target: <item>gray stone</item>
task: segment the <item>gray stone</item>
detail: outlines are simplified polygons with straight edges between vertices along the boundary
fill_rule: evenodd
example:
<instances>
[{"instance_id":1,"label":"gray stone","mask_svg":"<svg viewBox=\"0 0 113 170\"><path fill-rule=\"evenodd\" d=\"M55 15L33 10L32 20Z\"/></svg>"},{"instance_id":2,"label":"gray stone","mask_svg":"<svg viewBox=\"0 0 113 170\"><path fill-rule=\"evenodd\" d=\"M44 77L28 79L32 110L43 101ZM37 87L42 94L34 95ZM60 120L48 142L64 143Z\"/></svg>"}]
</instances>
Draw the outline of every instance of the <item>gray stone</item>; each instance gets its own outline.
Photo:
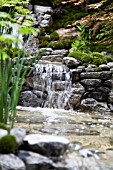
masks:
<instances>
[{"instance_id":1,"label":"gray stone","mask_svg":"<svg viewBox=\"0 0 113 170\"><path fill-rule=\"evenodd\" d=\"M8 135L8 131L4 129L0 129L0 138L4 137L4 136Z\"/></svg>"},{"instance_id":2,"label":"gray stone","mask_svg":"<svg viewBox=\"0 0 113 170\"><path fill-rule=\"evenodd\" d=\"M113 92L112 91L109 93L108 102L113 103Z\"/></svg>"},{"instance_id":3,"label":"gray stone","mask_svg":"<svg viewBox=\"0 0 113 170\"><path fill-rule=\"evenodd\" d=\"M102 80L106 80L111 78L111 71L102 71L100 77Z\"/></svg>"},{"instance_id":4,"label":"gray stone","mask_svg":"<svg viewBox=\"0 0 113 170\"><path fill-rule=\"evenodd\" d=\"M23 160L25 162L26 166L26 170L47 170L54 169L54 165L53 161L48 158L37 153L32 152L28 151L20 150L18 153L19 158Z\"/></svg>"},{"instance_id":5,"label":"gray stone","mask_svg":"<svg viewBox=\"0 0 113 170\"><path fill-rule=\"evenodd\" d=\"M52 53L50 54L55 55L60 55L58 54L66 55L68 52L68 50L63 49L61 50L56 50L52 51Z\"/></svg>"},{"instance_id":6,"label":"gray stone","mask_svg":"<svg viewBox=\"0 0 113 170\"><path fill-rule=\"evenodd\" d=\"M100 68L104 71L109 71L110 70L110 66L105 64L101 64L100 66L99 64L99 68Z\"/></svg>"},{"instance_id":7,"label":"gray stone","mask_svg":"<svg viewBox=\"0 0 113 170\"><path fill-rule=\"evenodd\" d=\"M36 99L39 99L36 97L38 96L32 93L34 92L29 91L25 91L23 92L22 92L20 96L19 103L21 106L29 107L30 106L35 107L39 106L39 100Z\"/></svg>"},{"instance_id":8,"label":"gray stone","mask_svg":"<svg viewBox=\"0 0 113 170\"><path fill-rule=\"evenodd\" d=\"M101 92L93 92L91 93L87 96L95 99L98 101L103 101L103 102L107 101L108 97L109 96L105 93Z\"/></svg>"},{"instance_id":9,"label":"gray stone","mask_svg":"<svg viewBox=\"0 0 113 170\"><path fill-rule=\"evenodd\" d=\"M113 68L113 62L109 62L108 64L107 62L108 67Z\"/></svg>"},{"instance_id":10,"label":"gray stone","mask_svg":"<svg viewBox=\"0 0 113 170\"><path fill-rule=\"evenodd\" d=\"M95 110L95 107L97 107L98 103L94 98L89 98L81 100L81 108L83 109L90 110L88 109L92 110Z\"/></svg>"},{"instance_id":11,"label":"gray stone","mask_svg":"<svg viewBox=\"0 0 113 170\"><path fill-rule=\"evenodd\" d=\"M98 87L96 90L99 92L106 93L107 94L112 90L110 88L101 86L102 87Z\"/></svg>"},{"instance_id":12,"label":"gray stone","mask_svg":"<svg viewBox=\"0 0 113 170\"><path fill-rule=\"evenodd\" d=\"M52 83L52 90L55 91L64 91L66 88L68 84L68 83L69 82L65 81L60 82L62 81L56 81Z\"/></svg>"},{"instance_id":13,"label":"gray stone","mask_svg":"<svg viewBox=\"0 0 113 170\"><path fill-rule=\"evenodd\" d=\"M24 162L19 158L13 154L7 154L9 155L4 154L0 154L0 170L26 170L26 168Z\"/></svg>"},{"instance_id":14,"label":"gray stone","mask_svg":"<svg viewBox=\"0 0 113 170\"><path fill-rule=\"evenodd\" d=\"M43 19L46 20L50 20L51 16L50 14L45 14L44 16L43 14Z\"/></svg>"},{"instance_id":15,"label":"gray stone","mask_svg":"<svg viewBox=\"0 0 113 170\"><path fill-rule=\"evenodd\" d=\"M76 68L80 63L77 59L70 57L64 57L63 60L63 64L66 64L68 66L66 67L72 68Z\"/></svg>"},{"instance_id":16,"label":"gray stone","mask_svg":"<svg viewBox=\"0 0 113 170\"><path fill-rule=\"evenodd\" d=\"M50 7L44 6L34 5L34 12L37 13L45 13L43 14L47 13L45 14L51 14L52 12L52 8Z\"/></svg>"},{"instance_id":17,"label":"gray stone","mask_svg":"<svg viewBox=\"0 0 113 170\"><path fill-rule=\"evenodd\" d=\"M26 86L28 87L32 87L33 89L33 77L27 77L25 83L26 81Z\"/></svg>"},{"instance_id":18,"label":"gray stone","mask_svg":"<svg viewBox=\"0 0 113 170\"><path fill-rule=\"evenodd\" d=\"M62 62L62 59L65 57L61 54L57 55L54 55L44 56L43 55L41 59L43 60L47 60L53 62Z\"/></svg>"},{"instance_id":19,"label":"gray stone","mask_svg":"<svg viewBox=\"0 0 113 170\"><path fill-rule=\"evenodd\" d=\"M81 80L81 83L88 86L100 86L101 84L101 79L83 79L85 80Z\"/></svg>"},{"instance_id":20,"label":"gray stone","mask_svg":"<svg viewBox=\"0 0 113 170\"><path fill-rule=\"evenodd\" d=\"M77 84L73 84L72 93L77 94L81 94L82 96L85 91L85 88L79 83L75 83Z\"/></svg>"},{"instance_id":21,"label":"gray stone","mask_svg":"<svg viewBox=\"0 0 113 170\"><path fill-rule=\"evenodd\" d=\"M100 78L101 72L84 72L80 74L80 78L88 78L95 79L98 78L96 79Z\"/></svg>"},{"instance_id":22,"label":"gray stone","mask_svg":"<svg viewBox=\"0 0 113 170\"><path fill-rule=\"evenodd\" d=\"M77 94L71 93L71 94L68 101L70 106L75 110L75 109L79 107L80 104L81 94Z\"/></svg>"},{"instance_id":23,"label":"gray stone","mask_svg":"<svg viewBox=\"0 0 113 170\"><path fill-rule=\"evenodd\" d=\"M111 88L113 84L113 80L109 79L110 80L105 80L103 83L103 85Z\"/></svg>"},{"instance_id":24,"label":"gray stone","mask_svg":"<svg viewBox=\"0 0 113 170\"><path fill-rule=\"evenodd\" d=\"M42 20L40 24L41 27L48 27L49 25L49 21L47 20Z\"/></svg>"},{"instance_id":25,"label":"gray stone","mask_svg":"<svg viewBox=\"0 0 113 170\"><path fill-rule=\"evenodd\" d=\"M72 83L74 83L80 79L79 76L78 72L77 74L76 71L71 71L72 79Z\"/></svg>"},{"instance_id":26,"label":"gray stone","mask_svg":"<svg viewBox=\"0 0 113 170\"><path fill-rule=\"evenodd\" d=\"M88 66L89 67L85 68L86 72L94 72L96 67L96 65L90 65L92 64L88 65Z\"/></svg>"},{"instance_id":27,"label":"gray stone","mask_svg":"<svg viewBox=\"0 0 113 170\"><path fill-rule=\"evenodd\" d=\"M23 143L23 140L26 134L26 130L22 128L18 128L20 127L11 129L10 134L16 137L16 140L19 146L20 145Z\"/></svg>"},{"instance_id":28,"label":"gray stone","mask_svg":"<svg viewBox=\"0 0 113 170\"><path fill-rule=\"evenodd\" d=\"M28 147L35 151L36 152L40 153L44 155L50 156L50 155L54 156L58 156L64 154L64 153L66 150L68 146L69 142L68 140L62 137L53 136L49 135L43 135L33 134L29 134L31 135L27 135L24 139L24 142L28 144Z\"/></svg>"}]
</instances>

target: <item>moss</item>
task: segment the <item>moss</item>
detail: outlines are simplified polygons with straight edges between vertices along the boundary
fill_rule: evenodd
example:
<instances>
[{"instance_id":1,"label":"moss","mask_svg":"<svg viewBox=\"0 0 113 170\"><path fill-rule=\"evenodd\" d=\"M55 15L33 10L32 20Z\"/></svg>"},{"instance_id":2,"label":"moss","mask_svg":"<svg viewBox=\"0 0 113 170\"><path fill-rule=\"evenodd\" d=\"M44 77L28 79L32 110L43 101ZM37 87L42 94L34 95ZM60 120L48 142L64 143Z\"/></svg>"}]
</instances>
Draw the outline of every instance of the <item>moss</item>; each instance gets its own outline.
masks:
<instances>
[{"instance_id":1,"label":"moss","mask_svg":"<svg viewBox=\"0 0 113 170\"><path fill-rule=\"evenodd\" d=\"M50 38L52 42L53 41L59 40L59 36L57 32L54 32L50 34Z\"/></svg>"},{"instance_id":2,"label":"moss","mask_svg":"<svg viewBox=\"0 0 113 170\"><path fill-rule=\"evenodd\" d=\"M81 62L82 65L87 66L90 64L94 64L98 66L101 64L106 64L108 62L113 61L113 59L111 57L107 56L105 56L97 52L94 52L90 54L86 54L88 53L74 51L74 52L69 53L68 56L69 57L73 57L77 59Z\"/></svg>"},{"instance_id":3,"label":"moss","mask_svg":"<svg viewBox=\"0 0 113 170\"><path fill-rule=\"evenodd\" d=\"M44 41L40 43L39 46L41 48L46 47L50 44L49 43L48 41Z\"/></svg>"},{"instance_id":4,"label":"moss","mask_svg":"<svg viewBox=\"0 0 113 170\"><path fill-rule=\"evenodd\" d=\"M5 125L6 124L0 123L0 129L3 129L8 131L9 132L10 132L10 128Z\"/></svg>"},{"instance_id":5,"label":"moss","mask_svg":"<svg viewBox=\"0 0 113 170\"><path fill-rule=\"evenodd\" d=\"M45 28L40 28L40 36L44 36L45 34Z\"/></svg>"},{"instance_id":6,"label":"moss","mask_svg":"<svg viewBox=\"0 0 113 170\"><path fill-rule=\"evenodd\" d=\"M39 40L41 44L43 41L49 41L47 42L51 41L50 37L45 36L41 36L40 35Z\"/></svg>"},{"instance_id":7,"label":"moss","mask_svg":"<svg viewBox=\"0 0 113 170\"><path fill-rule=\"evenodd\" d=\"M11 153L15 153L17 150L18 146L16 142L16 138L13 136L11 135L7 135L5 136L0 139L0 153L6 154Z\"/></svg>"},{"instance_id":8,"label":"moss","mask_svg":"<svg viewBox=\"0 0 113 170\"><path fill-rule=\"evenodd\" d=\"M54 49L63 49L64 47L63 43L59 41L59 42L50 43L49 47L53 48Z\"/></svg>"},{"instance_id":9,"label":"moss","mask_svg":"<svg viewBox=\"0 0 113 170\"><path fill-rule=\"evenodd\" d=\"M97 72L102 71L102 70L100 67L96 67L95 70Z\"/></svg>"}]
</instances>

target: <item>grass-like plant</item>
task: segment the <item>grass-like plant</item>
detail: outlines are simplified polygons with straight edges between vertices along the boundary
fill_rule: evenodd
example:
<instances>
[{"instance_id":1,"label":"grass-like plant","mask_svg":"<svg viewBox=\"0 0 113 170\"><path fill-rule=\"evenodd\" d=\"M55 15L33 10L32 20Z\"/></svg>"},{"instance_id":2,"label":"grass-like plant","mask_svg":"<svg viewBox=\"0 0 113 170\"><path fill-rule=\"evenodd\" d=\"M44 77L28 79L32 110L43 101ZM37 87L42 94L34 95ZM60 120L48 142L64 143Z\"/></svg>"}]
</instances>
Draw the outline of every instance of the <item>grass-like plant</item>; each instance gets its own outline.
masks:
<instances>
[{"instance_id":1,"label":"grass-like plant","mask_svg":"<svg viewBox=\"0 0 113 170\"><path fill-rule=\"evenodd\" d=\"M18 43L20 43L20 42L19 38L13 35L12 34L12 30L15 25L16 24L16 28L18 28L19 33L24 34L30 35L31 34L35 34L35 30L32 28L18 25L18 24L7 21L6 23L7 17L9 20L9 14L5 13L0 13L1 18L0 25L0 123L8 124L10 126L8 127L13 127L14 125L16 114L16 107L18 103L19 98L23 83L29 67L33 61L33 60L30 61L28 65L24 68L24 67L25 61L25 56L24 54L22 55L21 51L18 47ZM17 51L14 50L13 56L8 55L10 54L9 52L12 48L12 43L17 49ZM14 60L15 56L17 57L16 64L14 64ZM24 71L23 72L23 67L24 69ZM7 47L7 51L6 49ZM9 97L10 95L10 99Z\"/></svg>"}]
</instances>

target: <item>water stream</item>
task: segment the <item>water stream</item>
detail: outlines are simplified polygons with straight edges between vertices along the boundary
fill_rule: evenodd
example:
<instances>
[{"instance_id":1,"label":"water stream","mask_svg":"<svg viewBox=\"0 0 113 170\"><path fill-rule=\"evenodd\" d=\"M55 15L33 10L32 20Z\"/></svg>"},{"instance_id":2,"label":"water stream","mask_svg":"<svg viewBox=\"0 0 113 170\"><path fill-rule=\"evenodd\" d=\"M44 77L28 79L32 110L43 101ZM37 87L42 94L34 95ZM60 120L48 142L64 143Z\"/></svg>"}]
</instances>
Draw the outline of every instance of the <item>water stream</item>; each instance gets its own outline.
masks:
<instances>
[{"instance_id":1,"label":"water stream","mask_svg":"<svg viewBox=\"0 0 113 170\"><path fill-rule=\"evenodd\" d=\"M41 95L42 101L40 106L43 107L54 108L63 109L68 105L69 108L71 109L69 105L68 101L71 91L71 77L69 68L64 65L60 64L52 63L54 64L49 64L45 63L47 64L37 64L35 65L34 76L34 89L42 90L41 91ZM43 97L46 96L47 94L47 97Z\"/></svg>"}]
</instances>

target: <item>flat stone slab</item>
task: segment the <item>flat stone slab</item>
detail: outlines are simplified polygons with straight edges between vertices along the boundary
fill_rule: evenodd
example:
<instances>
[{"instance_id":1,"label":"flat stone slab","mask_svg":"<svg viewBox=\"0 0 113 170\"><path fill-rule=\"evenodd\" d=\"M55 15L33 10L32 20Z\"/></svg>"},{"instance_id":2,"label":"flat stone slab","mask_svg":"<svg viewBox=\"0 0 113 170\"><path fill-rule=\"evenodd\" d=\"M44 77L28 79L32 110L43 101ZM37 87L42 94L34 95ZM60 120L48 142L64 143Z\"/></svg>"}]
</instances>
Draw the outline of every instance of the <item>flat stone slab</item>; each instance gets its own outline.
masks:
<instances>
[{"instance_id":1,"label":"flat stone slab","mask_svg":"<svg viewBox=\"0 0 113 170\"><path fill-rule=\"evenodd\" d=\"M27 135L24 139L24 143L27 143L28 147L32 149L34 151L43 155L50 156L58 156L64 154L64 153L68 147L69 142L66 138L62 137L53 136L49 135L45 135L33 134L29 134L31 135Z\"/></svg>"}]
</instances>

